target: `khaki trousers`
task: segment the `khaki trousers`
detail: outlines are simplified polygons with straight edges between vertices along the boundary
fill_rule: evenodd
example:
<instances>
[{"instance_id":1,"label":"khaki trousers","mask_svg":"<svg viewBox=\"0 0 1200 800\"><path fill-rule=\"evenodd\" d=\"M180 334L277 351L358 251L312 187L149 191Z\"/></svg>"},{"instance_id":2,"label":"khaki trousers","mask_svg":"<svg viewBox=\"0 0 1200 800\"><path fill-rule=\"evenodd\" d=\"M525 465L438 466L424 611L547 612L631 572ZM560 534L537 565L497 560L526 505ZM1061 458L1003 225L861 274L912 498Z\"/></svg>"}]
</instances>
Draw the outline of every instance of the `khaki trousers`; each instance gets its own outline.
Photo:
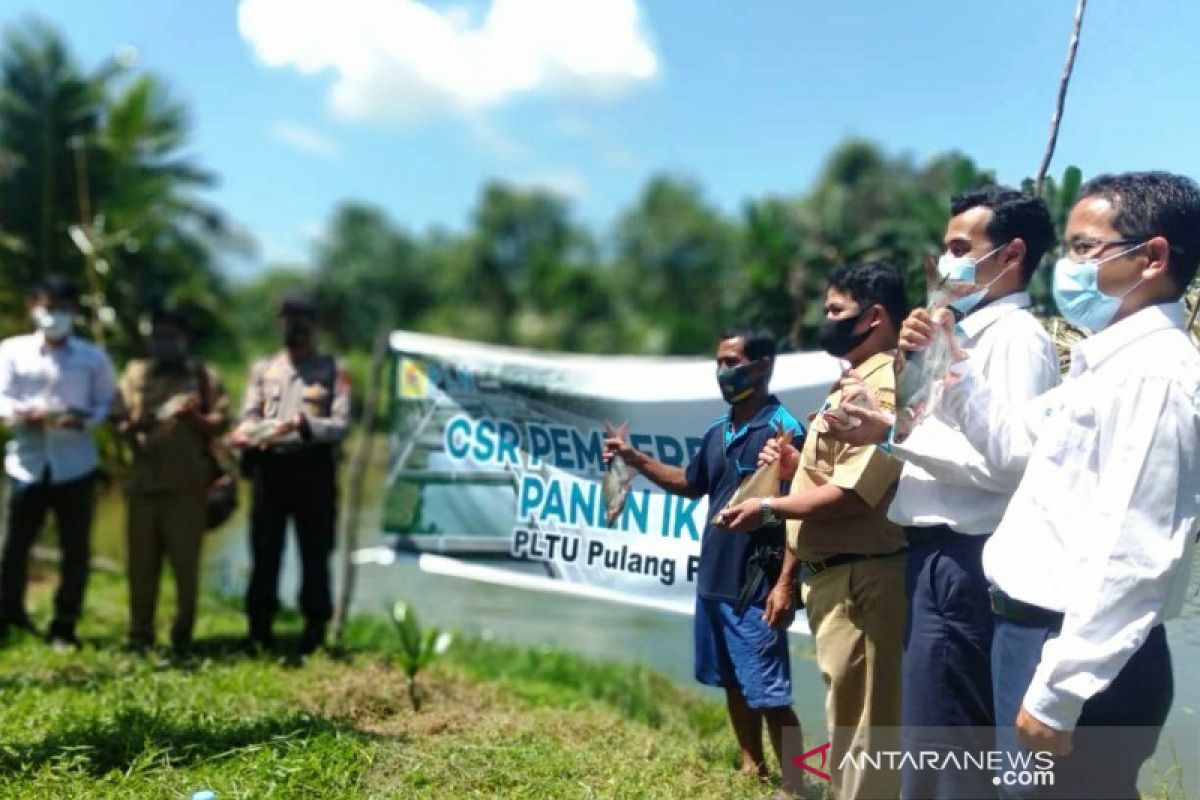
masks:
<instances>
[{"instance_id":1,"label":"khaki trousers","mask_svg":"<svg viewBox=\"0 0 1200 800\"><path fill-rule=\"evenodd\" d=\"M900 771L839 768L846 753L899 750L901 714L901 658L907 609L905 591L905 553L869 559L834 567L804 579L802 593L815 643L818 666L827 685L826 716L832 744L827 772L832 775L836 798L840 800L900 797Z\"/></svg>"},{"instance_id":2,"label":"khaki trousers","mask_svg":"<svg viewBox=\"0 0 1200 800\"><path fill-rule=\"evenodd\" d=\"M172 644L185 645L190 642L194 623L199 579L201 545L206 523L205 491L201 489L150 493L130 492L127 496L127 560L131 610L130 640L143 643L153 643L155 639L155 613L164 557L170 562L176 589L176 614L171 634Z\"/></svg>"}]
</instances>

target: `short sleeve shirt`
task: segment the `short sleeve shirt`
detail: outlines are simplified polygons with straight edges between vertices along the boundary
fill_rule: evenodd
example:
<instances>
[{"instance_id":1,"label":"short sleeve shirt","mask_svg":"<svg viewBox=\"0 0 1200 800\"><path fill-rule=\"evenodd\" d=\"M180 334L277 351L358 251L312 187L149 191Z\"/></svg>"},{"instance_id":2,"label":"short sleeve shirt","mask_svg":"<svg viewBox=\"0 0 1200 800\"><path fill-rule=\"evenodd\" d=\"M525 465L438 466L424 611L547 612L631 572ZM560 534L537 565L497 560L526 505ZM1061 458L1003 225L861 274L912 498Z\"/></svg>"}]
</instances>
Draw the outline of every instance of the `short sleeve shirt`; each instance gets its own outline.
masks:
<instances>
[{"instance_id":1,"label":"short sleeve shirt","mask_svg":"<svg viewBox=\"0 0 1200 800\"><path fill-rule=\"evenodd\" d=\"M688 485L708 496L708 518L703 532L696 590L701 597L735 602L740 594L747 561L756 547L769 544L779 546L784 542L783 525L761 528L749 534L733 533L712 525L712 517L727 504L743 481L756 471L758 455L769 439L774 436L776 422L792 432L797 445L804 435L804 427L771 395L766 406L749 422L735 430L728 414L717 419L705 433L700 448L685 470ZM764 585L754 599L760 602L771 587Z\"/></svg>"},{"instance_id":2,"label":"short sleeve shirt","mask_svg":"<svg viewBox=\"0 0 1200 800\"><path fill-rule=\"evenodd\" d=\"M190 394L202 396L202 403L207 412L228 416L228 398L218 374L210 368L188 363L177 368L156 366L151 361L131 361L120 378L115 416L126 418L142 426L133 443L133 463L129 472L127 486L133 492L160 492L203 489L212 480L214 469L207 440L188 424L172 420L158 420L158 413L163 406L176 396ZM199 369L207 370L201 379Z\"/></svg>"},{"instance_id":3,"label":"short sleeve shirt","mask_svg":"<svg viewBox=\"0 0 1200 800\"><path fill-rule=\"evenodd\" d=\"M870 507L860 516L830 520L788 521L788 546L804 561L818 561L837 554L885 554L901 550L906 546L902 529L887 519L887 509L894 494L902 464L876 446L851 446L829 435L819 413L814 419L802 450L798 471L790 492L796 494L830 484L855 493ZM881 409L895 410L895 352L884 352L867 359L857 370ZM834 389L828 395L822 411L837 408L842 400L840 390Z\"/></svg>"}]
</instances>

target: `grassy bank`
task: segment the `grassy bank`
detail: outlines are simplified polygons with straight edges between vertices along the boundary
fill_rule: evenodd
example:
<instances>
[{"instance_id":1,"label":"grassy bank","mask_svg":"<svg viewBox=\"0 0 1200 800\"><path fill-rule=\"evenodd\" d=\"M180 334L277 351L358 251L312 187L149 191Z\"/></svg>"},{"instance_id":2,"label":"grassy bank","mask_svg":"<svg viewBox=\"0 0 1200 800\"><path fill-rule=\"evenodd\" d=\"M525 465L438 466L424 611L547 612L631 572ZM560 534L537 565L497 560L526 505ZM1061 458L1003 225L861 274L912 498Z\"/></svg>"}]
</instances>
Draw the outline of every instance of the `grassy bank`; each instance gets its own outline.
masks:
<instances>
[{"instance_id":1,"label":"grassy bank","mask_svg":"<svg viewBox=\"0 0 1200 800\"><path fill-rule=\"evenodd\" d=\"M81 654L55 654L33 638L12 640L0 653L0 798L186 798L202 787L215 790L218 798L427 798L506 797L751 798L765 795L762 786L732 774L735 753L720 708L648 670L588 662L568 654L512 648L478 641L458 642L423 680L425 703L419 713L409 707L405 679L388 654L395 636L381 620L355 620L344 653L318 655L302 664L286 657L246 657L234 648L244 624L236 608L211 596L203 599L197 655L185 661L121 652L126 619L124 582L111 575L96 575L90 588ZM33 587L34 606L44 618L51 589L40 579Z\"/></svg>"}]
</instances>

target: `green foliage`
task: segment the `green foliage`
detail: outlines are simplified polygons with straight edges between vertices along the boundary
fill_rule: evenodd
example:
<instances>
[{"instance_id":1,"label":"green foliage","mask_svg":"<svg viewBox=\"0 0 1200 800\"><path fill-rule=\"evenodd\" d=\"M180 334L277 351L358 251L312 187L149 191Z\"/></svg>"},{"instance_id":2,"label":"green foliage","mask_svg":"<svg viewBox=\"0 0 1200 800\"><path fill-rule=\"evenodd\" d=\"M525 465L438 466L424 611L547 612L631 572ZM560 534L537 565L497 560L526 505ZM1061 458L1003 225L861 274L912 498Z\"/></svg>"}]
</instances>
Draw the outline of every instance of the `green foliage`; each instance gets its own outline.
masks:
<instances>
[{"instance_id":1,"label":"green foliage","mask_svg":"<svg viewBox=\"0 0 1200 800\"><path fill-rule=\"evenodd\" d=\"M241 244L241 239L221 213L199 201L194 192L211 186L215 178L182 154L188 142L189 114L159 79L110 61L89 72L80 67L59 35L44 23L33 21L7 29L0 55L0 262L7 279L0 291L0 334L24 328L22 291L49 271L71 274L86 291L84 302L91 329L119 357L129 356L139 349L141 321L150 305L170 302L188 317L202 344L232 348L235 338L223 319L225 285L214 263L217 249Z\"/></svg>"},{"instance_id":2,"label":"green foliage","mask_svg":"<svg viewBox=\"0 0 1200 800\"><path fill-rule=\"evenodd\" d=\"M397 659L408 678L410 700L415 711L420 709L420 700L416 685L417 675L437 658L445 653L452 643L452 635L432 627L421 628L415 611L407 602L397 601L392 608L392 619L395 626L399 642Z\"/></svg>"}]
</instances>

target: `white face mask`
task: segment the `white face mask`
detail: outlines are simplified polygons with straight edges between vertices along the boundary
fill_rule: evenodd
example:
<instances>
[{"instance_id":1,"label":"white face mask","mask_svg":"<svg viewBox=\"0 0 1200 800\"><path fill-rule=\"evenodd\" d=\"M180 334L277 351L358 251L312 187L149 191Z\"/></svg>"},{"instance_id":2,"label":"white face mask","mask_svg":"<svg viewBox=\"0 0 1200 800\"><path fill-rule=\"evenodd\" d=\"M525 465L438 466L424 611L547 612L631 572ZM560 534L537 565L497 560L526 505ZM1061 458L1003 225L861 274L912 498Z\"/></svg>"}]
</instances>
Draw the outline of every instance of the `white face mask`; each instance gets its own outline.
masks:
<instances>
[{"instance_id":1,"label":"white face mask","mask_svg":"<svg viewBox=\"0 0 1200 800\"><path fill-rule=\"evenodd\" d=\"M53 341L61 341L71 334L73 326L73 316L71 312L62 310L51 310L41 306L36 306L31 313L31 318L38 330L42 332L45 337Z\"/></svg>"}]
</instances>

